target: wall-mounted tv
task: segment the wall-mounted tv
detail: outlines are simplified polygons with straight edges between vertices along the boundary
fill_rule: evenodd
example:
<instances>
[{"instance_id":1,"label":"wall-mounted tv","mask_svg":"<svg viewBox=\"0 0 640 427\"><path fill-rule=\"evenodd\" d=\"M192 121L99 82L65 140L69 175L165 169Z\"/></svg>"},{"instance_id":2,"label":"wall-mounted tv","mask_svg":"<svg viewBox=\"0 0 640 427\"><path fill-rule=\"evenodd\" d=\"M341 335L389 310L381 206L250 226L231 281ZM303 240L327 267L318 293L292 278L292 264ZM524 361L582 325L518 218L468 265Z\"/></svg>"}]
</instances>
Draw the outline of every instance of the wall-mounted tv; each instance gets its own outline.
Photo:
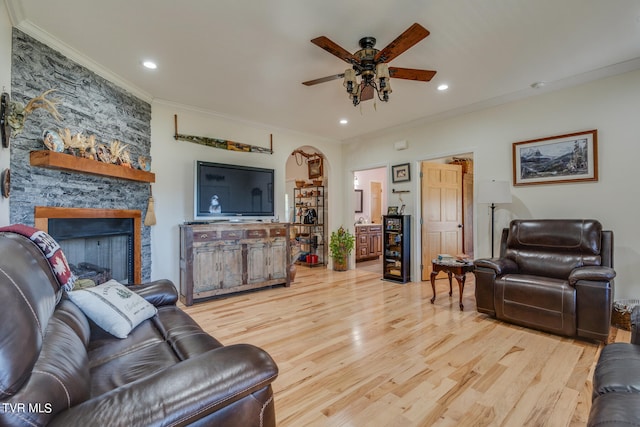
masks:
<instances>
[{"instance_id":1,"label":"wall-mounted tv","mask_svg":"<svg viewBox=\"0 0 640 427\"><path fill-rule=\"evenodd\" d=\"M194 220L236 219L261 219L274 216L274 170L270 169L196 161L195 166L194 199Z\"/></svg>"}]
</instances>

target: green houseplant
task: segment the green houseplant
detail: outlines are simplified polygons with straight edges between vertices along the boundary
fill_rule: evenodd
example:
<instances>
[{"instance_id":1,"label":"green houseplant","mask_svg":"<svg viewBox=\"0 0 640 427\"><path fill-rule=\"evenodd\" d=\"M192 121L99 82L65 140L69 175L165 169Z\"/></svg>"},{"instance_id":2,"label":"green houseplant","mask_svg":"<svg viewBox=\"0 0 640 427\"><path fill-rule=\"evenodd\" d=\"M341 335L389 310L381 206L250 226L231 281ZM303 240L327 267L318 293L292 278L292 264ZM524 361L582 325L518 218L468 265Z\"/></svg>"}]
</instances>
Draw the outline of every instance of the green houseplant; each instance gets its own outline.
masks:
<instances>
[{"instance_id":1,"label":"green houseplant","mask_svg":"<svg viewBox=\"0 0 640 427\"><path fill-rule=\"evenodd\" d=\"M332 259L333 259L333 269L336 271L347 271L347 266L348 258L355 245L355 236L341 226L338 230L331 233L329 246Z\"/></svg>"}]
</instances>

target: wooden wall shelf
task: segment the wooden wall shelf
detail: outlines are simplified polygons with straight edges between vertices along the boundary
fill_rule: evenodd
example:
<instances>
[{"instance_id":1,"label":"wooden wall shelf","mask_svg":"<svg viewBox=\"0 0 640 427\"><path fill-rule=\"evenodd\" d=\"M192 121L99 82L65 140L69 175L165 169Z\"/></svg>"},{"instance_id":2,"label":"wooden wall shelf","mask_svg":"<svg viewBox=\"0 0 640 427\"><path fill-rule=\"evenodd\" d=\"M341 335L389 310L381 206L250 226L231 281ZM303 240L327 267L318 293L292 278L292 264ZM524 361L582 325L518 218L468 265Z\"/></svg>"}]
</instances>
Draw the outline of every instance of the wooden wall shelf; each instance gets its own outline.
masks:
<instances>
[{"instance_id":1,"label":"wooden wall shelf","mask_svg":"<svg viewBox=\"0 0 640 427\"><path fill-rule=\"evenodd\" d=\"M47 150L30 151L30 165L38 167L65 170L124 179L143 182L155 183L155 174L153 173L111 164L104 163L94 160L86 159L67 154L60 153Z\"/></svg>"}]
</instances>

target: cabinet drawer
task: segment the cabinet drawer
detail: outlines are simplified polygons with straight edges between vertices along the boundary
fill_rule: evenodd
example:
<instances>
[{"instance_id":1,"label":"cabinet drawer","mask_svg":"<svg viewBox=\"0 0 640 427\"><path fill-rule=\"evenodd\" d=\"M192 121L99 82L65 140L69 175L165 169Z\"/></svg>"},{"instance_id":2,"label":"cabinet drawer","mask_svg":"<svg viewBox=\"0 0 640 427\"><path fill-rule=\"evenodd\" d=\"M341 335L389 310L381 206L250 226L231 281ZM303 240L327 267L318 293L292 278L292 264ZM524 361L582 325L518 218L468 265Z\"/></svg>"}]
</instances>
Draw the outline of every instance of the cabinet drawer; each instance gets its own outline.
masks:
<instances>
[{"instance_id":1,"label":"cabinet drawer","mask_svg":"<svg viewBox=\"0 0 640 427\"><path fill-rule=\"evenodd\" d=\"M243 236L243 230L225 230L221 231L221 238L224 240L230 240L241 239Z\"/></svg>"},{"instance_id":2,"label":"cabinet drawer","mask_svg":"<svg viewBox=\"0 0 640 427\"><path fill-rule=\"evenodd\" d=\"M257 229L259 230L246 230L245 233L246 233L245 237L248 238L262 238L267 237L267 233L266 230L262 229Z\"/></svg>"},{"instance_id":3,"label":"cabinet drawer","mask_svg":"<svg viewBox=\"0 0 640 427\"><path fill-rule=\"evenodd\" d=\"M217 232L212 230L208 231L195 231L194 229L193 234L193 241L196 242L204 242L211 241L219 239L218 238Z\"/></svg>"},{"instance_id":4,"label":"cabinet drawer","mask_svg":"<svg viewBox=\"0 0 640 427\"><path fill-rule=\"evenodd\" d=\"M284 228L274 228L270 230L270 235L271 237L286 236L286 229Z\"/></svg>"},{"instance_id":5,"label":"cabinet drawer","mask_svg":"<svg viewBox=\"0 0 640 427\"><path fill-rule=\"evenodd\" d=\"M377 225L375 226L371 226L369 227L369 231L372 233L381 233L382 231L382 227L381 225Z\"/></svg>"}]
</instances>

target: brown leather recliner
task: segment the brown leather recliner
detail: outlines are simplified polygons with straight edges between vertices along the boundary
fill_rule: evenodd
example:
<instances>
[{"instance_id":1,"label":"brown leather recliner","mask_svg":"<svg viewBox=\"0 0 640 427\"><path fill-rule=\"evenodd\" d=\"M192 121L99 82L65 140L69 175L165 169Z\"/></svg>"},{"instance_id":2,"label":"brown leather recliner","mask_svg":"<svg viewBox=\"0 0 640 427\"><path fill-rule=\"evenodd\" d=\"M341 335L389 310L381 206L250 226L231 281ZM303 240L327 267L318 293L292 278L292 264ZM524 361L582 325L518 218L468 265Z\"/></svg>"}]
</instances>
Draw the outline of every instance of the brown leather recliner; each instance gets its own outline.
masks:
<instances>
[{"instance_id":1,"label":"brown leather recliner","mask_svg":"<svg viewBox=\"0 0 640 427\"><path fill-rule=\"evenodd\" d=\"M592 401L587 426L592 427L633 426L639 424L640 416L640 306L635 306L631 314L631 323L632 331L630 343L617 342L606 345L601 352L593 374Z\"/></svg>"},{"instance_id":2,"label":"brown leather recliner","mask_svg":"<svg viewBox=\"0 0 640 427\"><path fill-rule=\"evenodd\" d=\"M477 310L505 321L565 336L575 336L607 342L609 333L614 291L613 248L613 231L603 231L600 223L595 220L514 220L502 235L500 258L475 260L476 286L475 290Z\"/></svg>"},{"instance_id":3,"label":"brown leather recliner","mask_svg":"<svg viewBox=\"0 0 640 427\"><path fill-rule=\"evenodd\" d=\"M187 426L275 426L275 412L271 385L279 370L271 357L258 347L246 344L224 346L205 332L184 312L176 307L177 293L171 281L161 280L129 288L157 307L157 314L139 325L124 339L115 338L95 325L62 292L49 264L38 247L27 238L13 233L0 233L0 407L0 426Z\"/></svg>"}]
</instances>

